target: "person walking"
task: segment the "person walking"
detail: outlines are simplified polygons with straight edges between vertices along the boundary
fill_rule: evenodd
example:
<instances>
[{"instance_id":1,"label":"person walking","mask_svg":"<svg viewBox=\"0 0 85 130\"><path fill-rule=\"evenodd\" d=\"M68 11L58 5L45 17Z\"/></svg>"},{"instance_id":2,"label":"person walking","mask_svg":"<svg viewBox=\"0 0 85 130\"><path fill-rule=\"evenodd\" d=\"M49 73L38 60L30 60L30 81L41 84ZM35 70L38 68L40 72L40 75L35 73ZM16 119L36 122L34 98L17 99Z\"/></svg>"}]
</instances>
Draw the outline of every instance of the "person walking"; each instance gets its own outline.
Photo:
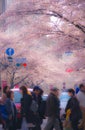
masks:
<instances>
[{"instance_id":1,"label":"person walking","mask_svg":"<svg viewBox=\"0 0 85 130\"><path fill-rule=\"evenodd\" d=\"M44 129L45 130L51 130L53 126L55 129L56 130L61 130L60 123L60 102L58 97L59 95L59 89L54 87L52 88L51 89L51 90L46 102L46 116L48 117L46 125Z\"/></svg>"},{"instance_id":2,"label":"person walking","mask_svg":"<svg viewBox=\"0 0 85 130\"><path fill-rule=\"evenodd\" d=\"M82 121L79 126L80 128L83 127L83 130L85 130L85 84L80 84L79 86L80 90L78 94L77 93L77 98L79 102L81 109L83 117Z\"/></svg>"},{"instance_id":3,"label":"person walking","mask_svg":"<svg viewBox=\"0 0 85 130\"><path fill-rule=\"evenodd\" d=\"M32 94L32 98L36 103L38 107L36 111L33 115L34 120L36 127L35 126L34 130L41 130L42 117L41 116L40 111L41 113L40 108L42 100L42 96L41 98L43 92L39 86L34 86Z\"/></svg>"},{"instance_id":4,"label":"person walking","mask_svg":"<svg viewBox=\"0 0 85 130\"><path fill-rule=\"evenodd\" d=\"M32 103L32 96L28 94L28 91L26 87L25 86L21 86L20 89L20 93L22 94L21 103L21 119L22 117L21 125L21 129L23 130L27 130L28 128L28 123L30 123L30 116L31 110L30 112L30 107Z\"/></svg>"},{"instance_id":5,"label":"person walking","mask_svg":"<svg viewBox=\"0 0 85 130\"><path fill-rule=\"evenodd\" d=\"M7 98L5 104L6 109L8 116L7 125L6 125L8 130L16 130L16 115L17 113L15 105L13 100L14 98L14 92L10 90L10 91L7 92Z\"/></svg>"},{"instance_id":6,"label":"person walking","mask_svg":"<svg viewBox=\"0 0 85 130\"><path fill-rule=\"evenodd\" d=\"M82 113L80 108L79 103L76 97L75 96L75 91L71 88L72 89L68 89L68 94L70 97L70 98L67 103L65 110L66 114L70 109L70 113L69 117L71 124L73 130L79 130L78 125L80 119L82 119Z\"/></svg>"}]
</instances>

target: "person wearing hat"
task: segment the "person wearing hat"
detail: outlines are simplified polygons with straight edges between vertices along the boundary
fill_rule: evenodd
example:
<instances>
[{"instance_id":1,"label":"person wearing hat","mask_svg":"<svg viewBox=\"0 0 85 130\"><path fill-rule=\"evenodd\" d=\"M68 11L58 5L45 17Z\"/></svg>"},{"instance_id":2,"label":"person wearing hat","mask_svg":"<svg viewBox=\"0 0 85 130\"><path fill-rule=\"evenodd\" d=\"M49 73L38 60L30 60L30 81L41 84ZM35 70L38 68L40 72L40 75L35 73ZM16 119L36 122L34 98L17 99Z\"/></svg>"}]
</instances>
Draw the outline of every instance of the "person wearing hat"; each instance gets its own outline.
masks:
<instances>
[{"instance_id":1,"label":"person wearing hat","mask_svg":"<svg viewBox=\"0 0 85 130\"><path fill-rule=\"evenodd\" d=\"M59 89L55 87L52 87L50 90L50 94L48 96L46 103L46 115L48 118L46 125L44 129L45 130L51 130L52 128L52 127L56 129L54 130L61 130L60 123L60 102L58 97L59 95Z\"/></svg>"}]
</instances>

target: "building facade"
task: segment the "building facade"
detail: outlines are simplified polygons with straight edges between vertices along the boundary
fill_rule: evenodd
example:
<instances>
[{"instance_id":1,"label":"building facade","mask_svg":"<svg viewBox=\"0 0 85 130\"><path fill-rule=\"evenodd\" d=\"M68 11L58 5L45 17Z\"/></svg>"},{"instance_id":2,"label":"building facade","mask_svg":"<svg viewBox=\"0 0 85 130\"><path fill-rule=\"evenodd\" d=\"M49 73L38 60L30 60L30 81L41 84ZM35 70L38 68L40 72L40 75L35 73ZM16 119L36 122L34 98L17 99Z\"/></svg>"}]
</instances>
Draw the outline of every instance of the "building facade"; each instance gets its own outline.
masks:
<instances>
[{"instance_id":1,"label":"building facade","mask_svg":"<svg viewBox=\"0 0 85 130\"><path fill-rule=\"evenodd\" d=\"M5 11L6 7L6 5L5 0L0 0L0 14L1 14Z\"/></svg>"},{"instance_id":2,"label":"building facade","mask_svg":"<svg viewBox=\"0 0 85 130\"><path fill-rule=\"evenodd\" d=\"M4 11L5 12L6 9L10 7L9 6L13 3L14 0L0 0L0 13L1 15Z\"/></svg>"}]
</instances>

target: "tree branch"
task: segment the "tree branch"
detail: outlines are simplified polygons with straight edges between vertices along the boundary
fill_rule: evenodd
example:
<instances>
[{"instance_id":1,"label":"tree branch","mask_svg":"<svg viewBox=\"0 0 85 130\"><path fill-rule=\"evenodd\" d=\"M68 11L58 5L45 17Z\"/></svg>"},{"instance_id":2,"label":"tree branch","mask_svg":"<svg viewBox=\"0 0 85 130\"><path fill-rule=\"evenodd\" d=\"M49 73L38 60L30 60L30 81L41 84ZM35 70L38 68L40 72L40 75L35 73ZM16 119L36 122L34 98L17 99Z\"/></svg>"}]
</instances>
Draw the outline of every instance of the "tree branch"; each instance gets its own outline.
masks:
<instances>
[{"instance_id":1,"label":"tree branch","mask_svg":"<svg viewBox=\"0 0 85 130\"><path fill-rule=\"evenodd\" d=\"M50 9L48 13L46 9L36 9L34 10L26 10L28 11L24 10L16 10L16 12L14 13L12 12L8 15L12 16L10 15L17 15L15 14L20 15L30 15L34 14L41 15L46 15L58 17L62 19L76 27L76 28L80 30L84 33L85 33L85 26L83 26L79 24L75 24L74 21L72 21L68 19L61 14L55 11L51 10ZM50 14L50 12L51 12L51 13Z\"/></svg>"}]
</instances>

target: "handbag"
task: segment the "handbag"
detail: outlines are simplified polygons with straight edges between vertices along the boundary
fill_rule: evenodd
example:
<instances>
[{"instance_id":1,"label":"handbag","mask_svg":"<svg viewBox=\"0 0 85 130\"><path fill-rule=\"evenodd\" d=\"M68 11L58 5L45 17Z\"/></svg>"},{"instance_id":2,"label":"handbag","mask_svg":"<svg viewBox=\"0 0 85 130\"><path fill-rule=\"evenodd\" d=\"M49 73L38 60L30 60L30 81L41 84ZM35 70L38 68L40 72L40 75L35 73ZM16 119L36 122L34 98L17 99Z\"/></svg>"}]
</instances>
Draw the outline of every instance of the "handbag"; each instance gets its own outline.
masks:
<instances>
[{"instance_id":1,"label":"handbag","mask_svg":"<svg viewBox=\"0 0 85 130\"><path fill-rule=\"evenodd\" d=\"M63 125L64 130L72 130L71 124L70 120L64 120Z\"/></svg>"},{"instance_id":2,"label":"handbag","mask_svg":"<svg viewBox=\"0 0 85 130\"><path fill-rule=\"evenodd\" d=\"M72 130L70 119L71 109L68 109L66 112L66 118L63 123L64 130Z\"/></svg>"}]
</instances>

